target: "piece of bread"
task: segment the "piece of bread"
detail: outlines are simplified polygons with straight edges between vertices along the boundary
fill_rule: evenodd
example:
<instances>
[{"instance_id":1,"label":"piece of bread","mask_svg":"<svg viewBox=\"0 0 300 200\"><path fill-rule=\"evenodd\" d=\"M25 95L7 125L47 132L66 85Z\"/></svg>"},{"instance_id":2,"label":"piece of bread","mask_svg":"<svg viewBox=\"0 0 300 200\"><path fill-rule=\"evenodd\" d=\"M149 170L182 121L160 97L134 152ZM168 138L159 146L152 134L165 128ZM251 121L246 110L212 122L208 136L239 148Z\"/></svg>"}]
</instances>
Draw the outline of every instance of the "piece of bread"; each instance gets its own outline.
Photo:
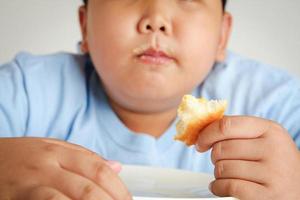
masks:
<instances>
[{"instance_id":1,"label":"piece of bread","mask_svg":"<svg viewBox=\"0 0 300 200\"><path fill-rule=\"evenodd\" d=\"M195 144L197 140L199 132L208 125L214 121L221 119L223 116L227 106L227 102L224 100L211 100L209 101L203 98L198 99L190 95L185 95L182 100L177 111L179 119L176 125L177 133L174 139L184 142L188 146Z\"/></svg>"}]
</instances>

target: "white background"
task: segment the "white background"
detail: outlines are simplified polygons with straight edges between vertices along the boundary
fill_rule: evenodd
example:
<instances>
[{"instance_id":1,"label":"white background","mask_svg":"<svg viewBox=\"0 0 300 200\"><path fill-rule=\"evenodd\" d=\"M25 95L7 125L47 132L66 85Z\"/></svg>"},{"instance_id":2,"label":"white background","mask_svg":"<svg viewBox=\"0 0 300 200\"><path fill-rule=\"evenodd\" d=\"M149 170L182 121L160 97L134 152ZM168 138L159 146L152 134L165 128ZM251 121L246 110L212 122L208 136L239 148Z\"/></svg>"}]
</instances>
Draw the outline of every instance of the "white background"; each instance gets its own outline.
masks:
<instances>
[{"instance_id":1,"label":"white background","mask_svg":"<svg viewBox=\"0 0 300 200\"><path fill-rule=\"evenodd\" d=\"M234 15L234 28L229 48L243 55L283 68L300 77L300 69L299 65L300 61L300 0L229 0L228 10ZM37 54L43 54L61 51L67 51L76 52L76 45L80 38L77 10L82 1L79 0L0 0L0 63L6 62L13 58L16 53L20 51L28 51Z\"/></svg>"}]
</instances>

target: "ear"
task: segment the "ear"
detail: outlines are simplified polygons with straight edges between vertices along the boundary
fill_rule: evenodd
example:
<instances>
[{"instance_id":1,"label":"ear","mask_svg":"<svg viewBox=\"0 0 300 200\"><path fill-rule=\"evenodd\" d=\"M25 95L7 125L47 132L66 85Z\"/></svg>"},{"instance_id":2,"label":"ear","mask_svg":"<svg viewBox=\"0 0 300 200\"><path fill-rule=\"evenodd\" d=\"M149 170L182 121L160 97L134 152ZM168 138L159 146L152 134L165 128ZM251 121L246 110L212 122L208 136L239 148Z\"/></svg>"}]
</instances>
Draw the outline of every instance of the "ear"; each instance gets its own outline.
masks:
<instances>
[{"instance_id":1,"label":"ear","mask_svg":"<svg viewBox=\"0 0 300 200\"><path fill-rule=\"evenodd\" d=\"M83 5L81 6L80 7L78 12L79 16L80 28L81 28L82 40L80 46L81 52L84 53L88 53L89 50L87 40L87 6Z\"/></svg>"},{"instance_id":2,"label":"ear","mask_svg":"<svg viewBox=\"0 0 300 200\"><path fill-rule=\"evenodd\" d=\"M231 14L227 12L225 12L223 16L222 24L221 35L220 41L219 43L217 55L216 60L219 62L221 62L225 60L226 56L227 45L231 34L233 19Z\"/></svg>"}]
</instances>

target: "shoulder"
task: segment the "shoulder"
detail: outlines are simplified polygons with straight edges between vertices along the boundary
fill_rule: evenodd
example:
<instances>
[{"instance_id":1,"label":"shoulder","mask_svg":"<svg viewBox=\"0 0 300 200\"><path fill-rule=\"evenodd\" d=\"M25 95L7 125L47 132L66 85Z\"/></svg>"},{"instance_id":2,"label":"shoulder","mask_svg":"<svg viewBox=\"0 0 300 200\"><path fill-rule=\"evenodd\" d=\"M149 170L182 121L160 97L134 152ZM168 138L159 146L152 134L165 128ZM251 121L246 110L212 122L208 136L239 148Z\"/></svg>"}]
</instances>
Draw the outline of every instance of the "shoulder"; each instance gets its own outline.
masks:
<instances>
[{"instance_id":1,"label":"shoulder","mask_svg":"<svg viewBox=\"0 0 300 200\"><path fill-rule=\"evenodd\" d=\"M295 94L299 93L300 87L300 83L299 79L280 69L270 65L251 59L239 55L229 51L227 58L224 63L220 63L216 64L204 83L204 90L210 98L223 98L228 100L231 108L230 114L236 114L263 115L262 112L272 108L275 104L279 104L287 98L291 98Z\"/></svg>"},{"instance_id":2,"label":"shoulder","mask_svg":"<svg viewBox=\"0 0 300 200\"><path fill-rule=\"evenodd\" d=\"M70 84L74 85L74 88L83 84L85 77L85 58L83 55L66 53L57 53L49 55L34 55L27 53L24 52L17 54L15 58L9 63L3 65L0 69L0 78L5 75L10 77L9 81L18 82L22 83L27 91L42 91L46 88L55 89L52 87L62 88L60 87L64 86L68 87Z\"/></svg>"},{"instance_id":3,"label":"shoulder","mask_svg":"<svg viewBox=\"0 0 300 200\"><path fill-rule=\"evenodd\" d=\"M232 115L248 115L260 117L276 121L285 127L293 137L300 137L300 126L299 122L300 118L300 83L299 79L283 70L270 65L265 64L261 62L238 55L234 53L230 52L225 62L217 64L211 72L204 83L204 93L210 98L219 98L228 100L228 107L227 114Z\"/></svg>"},{"instance_id":4,"label":"shoulder","mask_svg":"<svg viewBox=\"0 0 300 200\"><path fill-rule=\"evenodd\" d=\"M11 62L0 66L0 106L4 107L5 113L0 111L0 115L7 123L7 127L18 127L22 127L23 134L26 129L27 134L33 136L41 136L46 134L49 127L58 127L62 130L66 126L70 125L71 121L78 110L87 98L87 94L85 64L85 57L81 55L65 53L59 53L48 55L34 55L27 53L19 53ZM12 133L16 132L22 135L22 131L14 131L10 128L7 132ZM20 121L23 125L15 125ZM57 126L56 123L62 123ZM39 135L33 135L37 133Z\"/></svg>"},{"instance_id":5,"label":"shoulder","mask_svg":"<svg viewBox=\"0 0 300 200\"><path fill-rule=\"evenodd\" d=\"M242 90L247 92L247 96L255 98L258 97L265 97L263 98L272 97L268 95L273 95L274 100L278 99L279 100L284 96L293 93L298 92L300 88L300 82L298 77L292 75L286 71L277 67L260 62L252 59L246 58L237 54L230 52L226 61L225 62L225 74L224 72L225 80L228 76L228 81L231 80L231 85L235 85L235 89L238 91Z\"/></svg>"},{"instance_id":6,"label":"shoulder","mask_svg":"<svg viewBox=\"0 0 300 200\"><path fill-rule=\"evenodd\" d=\"M255 85L262 84L262 88L273 87L279 84L285 83L289 81L299 82L298 78L290 74L286 71L275 66L270 65L253 59L248 58L232 52L228 52L227 59L222 63L216 64L214 69L211 75L214 76L222 76L222 79L227 82L232 84L235 83L251 82Z\"/></svg>"},{"instance_id":7,"label":"shoulder","mask_svg":"<svg viewBox=\"0 0 300 200\"><path fill-rule=\"evenodd\" d=\"M50 75L54 73L59 73L63 71L69 70L71 72L75 72L82 69L84 65L84 56L82 55L77 54L63 53L63 52L47 55L35 55L28 53L24 52L20 52L22 53L17 54L13 61L19 68L19 69L25 73L31 73L33 76L36 72L40 76L42 72L43 73Z\"/></svg>"},{"instance_id":8,"label":"shoulder","mask_svg":"<svg viewBox=\"0 0 300 200\"><path fill-rule=\"evenodd\" d=\"M19 75L14 78L22 78L26 80L41 80L45 79L49 80L52 78L56 79L61 77L57 75L67 74L71 75L67 77L73 77L77 74L74 78L79 78L80 74L82 74L84 67L85 58L83 55L66 53L59 53L48 55L34 55L24 52L22 52L17 54L15 58L11 62L1 65L0 66L0 76L6 76L15 77L11 75Z\"/></svg>"},{"instance_id":9,"label":"shoulder","mask_svg":"<svg viewBox=\"0 0 300 200\"><path fill-rule=\"evenodd\" d=\"M253 59L242 56L233 52L228 51L228 56L224 63L226 69L235 76L238 75L242 78L249 78L261 81L265 81L273 83L292 79L296 80L297 78L293 76L286 71L282 69L280 69L275 66L270 65Z\"/></svg>"}]
</instances>

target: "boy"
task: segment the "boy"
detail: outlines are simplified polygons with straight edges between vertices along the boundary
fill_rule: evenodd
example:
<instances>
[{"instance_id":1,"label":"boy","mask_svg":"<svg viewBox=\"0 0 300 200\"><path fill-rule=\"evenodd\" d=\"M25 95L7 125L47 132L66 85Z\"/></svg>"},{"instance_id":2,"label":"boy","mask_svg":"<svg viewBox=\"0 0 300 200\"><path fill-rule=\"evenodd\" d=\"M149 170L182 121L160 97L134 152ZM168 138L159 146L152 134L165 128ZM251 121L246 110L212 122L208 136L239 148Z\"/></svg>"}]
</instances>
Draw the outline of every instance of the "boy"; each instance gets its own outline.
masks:
<instances>
[{"instance_id":1,"label":"boy","mask_svg":"<svg viewBox=\"0 0 300 200\"><path fill-rule=\"evenodd\" d=\"M132 197L117 175L120 170L120 164L111 160L116 160L125 164L149 165L215 173L216 180L211 184L211 189L214 194L221 196L232 196L242 199L297 199L300 195L300 154L296 144L300 147L300 86L298 81L282 72L230 53L226 57L226 47L231 27L231 16L222 9L227 1L213 0L138 0L91 0L84 6L80 7L79 14L83 40L80 48L87 56L73 55L61 53L48 56L34 56L27 54L19 54L14 61L2 67L0 73L0 133L3 138L0 141L0 195L0 199L128 199ZM176 110L183 95L189 93L211 99L227 99L229 104L226 117L211 124L200 132L196 148L187 148L184 144L173 141ZM55 138L60 140L48 139L44 137Z\"/></svg>"}]
</instances>

